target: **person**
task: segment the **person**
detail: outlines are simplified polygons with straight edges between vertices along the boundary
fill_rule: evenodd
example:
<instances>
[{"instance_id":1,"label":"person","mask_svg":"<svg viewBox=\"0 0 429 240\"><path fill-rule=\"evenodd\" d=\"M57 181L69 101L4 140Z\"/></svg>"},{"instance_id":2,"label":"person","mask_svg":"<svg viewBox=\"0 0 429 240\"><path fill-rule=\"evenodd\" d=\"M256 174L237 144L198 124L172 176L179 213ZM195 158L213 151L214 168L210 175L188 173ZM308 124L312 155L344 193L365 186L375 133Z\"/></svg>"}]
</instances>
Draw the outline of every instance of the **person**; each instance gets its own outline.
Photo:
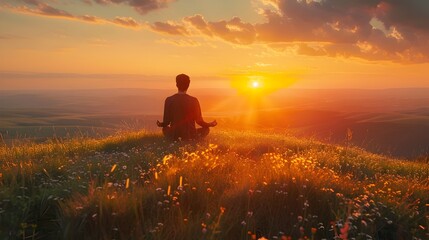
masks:
<instances>
[{"instance_id":1,"label":"person","mask_svg":"<svg viewBox=\"0 0 429 240\"><path fill-rule=\"evenodd\" d=\"M164 136L170 139L175 140L181 139L182 140L201 139L208 135L211 127L215 127L217 124L216 120L210 122L206 122L203 120L200 106L198 99L189 95L186 93L190 84L190 79L188 75L184 74L180 74L176 76L176 85L178 89L178 93L166 98L164 108L163 122L157 121L157 126L162 128ZM200 128L196 128L195 122L202 127Z\"/></svg>"}]
</instances>

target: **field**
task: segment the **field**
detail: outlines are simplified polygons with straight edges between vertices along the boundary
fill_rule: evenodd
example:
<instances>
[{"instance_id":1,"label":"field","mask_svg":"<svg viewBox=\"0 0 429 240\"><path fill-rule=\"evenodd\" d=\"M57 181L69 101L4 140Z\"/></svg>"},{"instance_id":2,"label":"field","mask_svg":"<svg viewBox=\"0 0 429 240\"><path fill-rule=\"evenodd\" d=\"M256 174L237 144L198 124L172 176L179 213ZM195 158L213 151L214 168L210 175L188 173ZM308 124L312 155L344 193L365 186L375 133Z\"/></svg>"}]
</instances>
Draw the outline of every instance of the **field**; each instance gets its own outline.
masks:
<instances>
[{"instance_id":1,"label":"field","mask_svg":"<svg viewBox=\"0 0 429 240\"><path fill-rule=\"evenodd\" d=\"M125 132L102 138L75 137L67 140L52 140L46 143L31 143L0 148L0 239L224 239L228 240L245 239L429 239L429 167L428 163L399 160L373 154L352 146L351 134L343 146L322 143L310 138L298 138L285 134L277 134L264 131L226 131L214 129L206 140L199 142L167 142L158 134L143 132Z\"/></svg>"}]
</instances>

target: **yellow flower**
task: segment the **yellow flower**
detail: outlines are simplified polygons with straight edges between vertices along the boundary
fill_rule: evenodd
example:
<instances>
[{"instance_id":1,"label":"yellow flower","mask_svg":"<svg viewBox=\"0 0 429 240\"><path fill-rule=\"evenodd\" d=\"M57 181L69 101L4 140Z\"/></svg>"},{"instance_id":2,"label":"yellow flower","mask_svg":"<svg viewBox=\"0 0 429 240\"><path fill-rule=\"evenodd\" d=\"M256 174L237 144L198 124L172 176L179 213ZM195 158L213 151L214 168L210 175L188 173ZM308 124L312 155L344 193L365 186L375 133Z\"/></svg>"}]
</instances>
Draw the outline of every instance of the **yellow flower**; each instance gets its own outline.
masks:
<instances>
[{"instance_id":1,"label":"yellow flower","mask_svg":"<svg viewBox=\"0 0 429 240\"><path fill-rule=\"evenodd\" d=\"M130 179L128 178L127 177L126 184L125 188L128 189L129 187Z\"/></svg>"}]
</instances>

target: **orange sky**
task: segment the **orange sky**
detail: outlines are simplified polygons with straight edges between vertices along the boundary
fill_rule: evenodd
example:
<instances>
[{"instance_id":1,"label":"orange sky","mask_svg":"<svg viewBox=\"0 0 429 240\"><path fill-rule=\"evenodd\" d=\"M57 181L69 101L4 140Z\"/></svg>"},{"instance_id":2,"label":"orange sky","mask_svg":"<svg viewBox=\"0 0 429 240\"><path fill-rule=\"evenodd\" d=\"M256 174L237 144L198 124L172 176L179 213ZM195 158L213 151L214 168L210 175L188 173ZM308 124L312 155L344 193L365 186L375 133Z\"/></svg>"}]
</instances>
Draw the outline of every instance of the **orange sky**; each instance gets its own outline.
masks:
<instances>
[{"instance_id":1,"label":"orange sky","mask_svg":"<svg viewBox=\"0 0 429 240\"><path fill-rule=\"evenodd\" d=\"M198 88L231 87L231 81L244 76L265 78L268 83L283 87L306 88L372 88L429 87L429 2L422 0L411 0L405 4L390 0L366 1L345 1L339 5L338 1L260 0L222 0L212 1L190 0L125 0L111 1L83 0L79 1L59 0L4 0L0 4L0 89L111 88L174 88L174 76L180 73L188 73L193 80L192 86Z\"/></svg>"}]
</instances>

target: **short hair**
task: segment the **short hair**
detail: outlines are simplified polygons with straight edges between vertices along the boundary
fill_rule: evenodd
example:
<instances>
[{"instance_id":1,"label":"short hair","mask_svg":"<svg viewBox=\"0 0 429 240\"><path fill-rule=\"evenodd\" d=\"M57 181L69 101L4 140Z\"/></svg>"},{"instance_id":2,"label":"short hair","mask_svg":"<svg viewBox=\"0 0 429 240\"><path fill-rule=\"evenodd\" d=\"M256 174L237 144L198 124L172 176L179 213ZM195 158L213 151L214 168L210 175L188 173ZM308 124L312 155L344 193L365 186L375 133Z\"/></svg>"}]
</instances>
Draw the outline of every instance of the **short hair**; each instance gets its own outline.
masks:
<instances>
[{"instance_id":1,"label":"short hair","mask_svg":"<svg viewBox=\"0 0 429 240\"><path fill-rule=\"evenodd\" d=\"M189 87L190 83L190 79L188 75L184 74L180 74L176 76L176 85L179 91L186 91Z\"/></svg>"}]
</instances>

